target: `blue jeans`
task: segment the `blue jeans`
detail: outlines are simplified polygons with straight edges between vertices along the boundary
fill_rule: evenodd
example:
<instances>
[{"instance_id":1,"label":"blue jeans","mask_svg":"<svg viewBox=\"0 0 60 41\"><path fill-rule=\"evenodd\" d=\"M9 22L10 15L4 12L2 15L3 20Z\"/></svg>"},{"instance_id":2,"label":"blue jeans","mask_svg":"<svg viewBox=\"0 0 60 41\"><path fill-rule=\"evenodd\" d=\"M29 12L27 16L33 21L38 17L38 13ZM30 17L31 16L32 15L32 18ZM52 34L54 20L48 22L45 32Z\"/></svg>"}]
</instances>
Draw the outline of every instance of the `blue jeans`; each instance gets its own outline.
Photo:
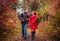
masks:
<instances>
[{"instance_id":1,"label":"blue jeans","mask_svg":"<svg viewBox=\"0 0 60 41\"><path fill-rule=\"evenodd\" d=\"M27 24L22 24L22 34L24 38L27 38L27 32L28 24L26 23Z\"/></svg>"}]
</instances>

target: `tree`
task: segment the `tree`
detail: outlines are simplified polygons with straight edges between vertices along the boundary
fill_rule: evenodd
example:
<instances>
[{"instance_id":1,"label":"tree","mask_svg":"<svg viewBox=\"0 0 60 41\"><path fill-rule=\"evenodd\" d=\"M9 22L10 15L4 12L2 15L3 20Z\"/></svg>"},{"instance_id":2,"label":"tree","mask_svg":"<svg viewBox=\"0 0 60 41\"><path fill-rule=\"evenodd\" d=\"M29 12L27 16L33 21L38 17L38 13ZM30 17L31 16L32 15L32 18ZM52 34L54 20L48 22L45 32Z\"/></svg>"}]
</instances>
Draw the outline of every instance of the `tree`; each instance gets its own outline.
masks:
<instances>
[{"instance_id":1,"label":"tree","mask_svg":"<svg viewBox=\"0 0 60 41\"><path fill-rule=\"evenodd\" d=\"M32 10L36 11L38 7L38 3L36 1L32 1L32 4L30 5L31 7L30 6L31 10Z\"/></svg>"},{"instance_id":2,"label":"tree","mask_svg":"<svg viewBox=\"0 0 60 41\"><path fill-rule=\"evenodd\" d=\"M4 0L3 1L0 6L0 32L2 35L1 39L2 37L2 41L9 41L9 39L12 41L13 37L14 38L17 38L18 36L21 37L18 35L21 35L20 31L21 33L21 30L20 25L21 27L19 19L17 16L17 14L15 10L11 5L16 3L12 2L8 1L7 3L7 0L4 1ZM11 37L12 39L10 39Z\"/></svg>"}]
</instances>

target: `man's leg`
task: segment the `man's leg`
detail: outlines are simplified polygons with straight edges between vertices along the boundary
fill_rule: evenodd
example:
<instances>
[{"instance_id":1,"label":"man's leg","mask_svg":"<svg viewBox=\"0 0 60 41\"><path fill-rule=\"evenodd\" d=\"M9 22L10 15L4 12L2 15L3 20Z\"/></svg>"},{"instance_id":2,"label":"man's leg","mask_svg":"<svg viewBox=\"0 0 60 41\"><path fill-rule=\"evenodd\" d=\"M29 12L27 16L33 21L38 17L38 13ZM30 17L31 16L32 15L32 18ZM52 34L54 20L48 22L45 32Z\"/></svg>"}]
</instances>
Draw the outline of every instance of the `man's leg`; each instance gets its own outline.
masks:
<instances>
[{"instance_id":1,"label":"man's leg","mask_svg":"<svg viewBox=\"0 0 60 41\"><path fill-rule=\"evenodd\" d=\"M24 37L24 24L22 24L22 37Z\"/></svg>"},{"instance_id":2,"label":"man's leg","mask_svg":"<svg viewBox=\"0 0 60 41\"><path fill-rule=\"evenodd\" d=\"M26 40L27 36L27 30L28 24L25 24L24 29L24 37Z\"/></svg>"}]
</instances>

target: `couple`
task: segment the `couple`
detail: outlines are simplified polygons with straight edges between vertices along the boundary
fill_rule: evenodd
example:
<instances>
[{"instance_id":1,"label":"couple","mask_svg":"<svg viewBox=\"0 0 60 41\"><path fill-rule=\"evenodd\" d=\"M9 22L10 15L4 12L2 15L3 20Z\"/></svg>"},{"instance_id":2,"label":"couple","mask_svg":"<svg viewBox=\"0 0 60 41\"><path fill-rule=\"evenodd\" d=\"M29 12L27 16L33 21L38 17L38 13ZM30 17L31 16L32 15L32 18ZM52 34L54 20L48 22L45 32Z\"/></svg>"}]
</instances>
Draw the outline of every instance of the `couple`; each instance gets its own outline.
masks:
<instances>
[{"instance_id":1,"label":"couple","mask_svg":"<svg viewBox=\"0 0 60 41\"><path fill-rule=\"evenodd\" d=\"M37 21L37 16L35 11L32 11L32 12L31 16L28 15L26 11L23 11L25 12L20 15L20 16L22 27L22 37L23 35L24 39L27 39L27 33L28 23L29 21L31 32L32 40L34 40L34 37L37 26L36 19Z\"/></svg>"}]
</instances>

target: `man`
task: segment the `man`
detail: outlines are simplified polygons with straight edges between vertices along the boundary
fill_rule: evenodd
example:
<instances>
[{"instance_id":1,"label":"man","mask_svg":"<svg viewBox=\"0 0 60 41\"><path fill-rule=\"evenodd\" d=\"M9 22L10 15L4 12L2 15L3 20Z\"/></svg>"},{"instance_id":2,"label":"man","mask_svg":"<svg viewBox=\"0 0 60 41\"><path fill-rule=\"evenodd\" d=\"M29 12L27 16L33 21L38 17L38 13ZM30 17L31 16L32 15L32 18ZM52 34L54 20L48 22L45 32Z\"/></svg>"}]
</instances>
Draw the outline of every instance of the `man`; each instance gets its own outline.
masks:
<instances>
[{"instance_id":1,"label":"man","mask_svg":"<svg viewBox=\"0 0 60 41\"><path fill-rule=\"evenodd\" d=\"M24 11L20 16L22 27L22 37L23 35L24 39L27 39L27 33L28 21L28 17L29 17L27 13L27 11Z\"/></svg>"}]
</instances>

